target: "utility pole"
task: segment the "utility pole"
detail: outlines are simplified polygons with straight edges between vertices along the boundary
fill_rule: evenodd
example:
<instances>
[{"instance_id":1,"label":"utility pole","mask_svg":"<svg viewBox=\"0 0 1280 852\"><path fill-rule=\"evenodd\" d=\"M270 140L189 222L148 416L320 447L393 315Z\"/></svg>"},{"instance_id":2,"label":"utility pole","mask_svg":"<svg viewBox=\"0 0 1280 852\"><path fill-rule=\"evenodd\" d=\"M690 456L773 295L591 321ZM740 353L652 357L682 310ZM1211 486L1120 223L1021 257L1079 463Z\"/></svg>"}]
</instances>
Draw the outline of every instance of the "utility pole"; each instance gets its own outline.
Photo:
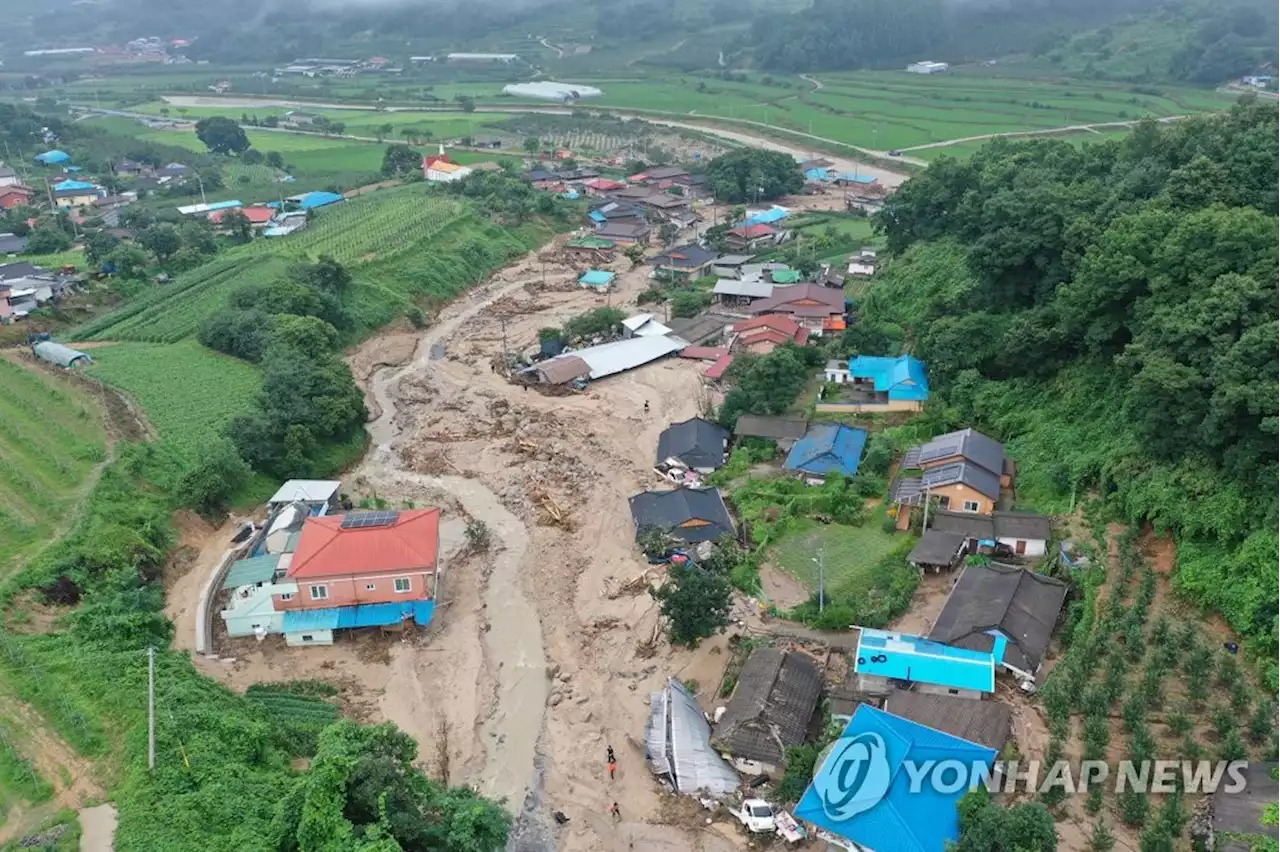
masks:
<instances>
[{"instance_id":1,"label":"utility pole","mask_svg":"<svg viewBox=\"0 0 1280 852\"><path fill-rule=\"evenodd\" d=\"M924 492L922 528L922 532L928 529L929 497L928 487L926 485Z\"/></svg>"},{"instance_id":2,"label":"utility pole","mask_svg":"<svg viewBox=\"0 0 1280 852\"><path fill-rule=\"evenodd\" d=\"M820 548L818 552L818 556L812 560L818 565L819 571L819 608L820 614L824 611L825 597L825 548Z\"/></svg>"},{"instance_id":3,"label":"utility pole","mask_svg":"<svg viewBox=\"0 0 1280 852\"><path fill-rule=\"evenodd\" d=\"M197 171L196 175L200 190L202 202L202 206L203 205L207 207L207 200L203 183L202 178Z\"/></svg>"},{"instance_id":4,"label":"utility pole","mask_svg":"<svg viewBox=\"0 0 1280 852\"><path fill-rule=\"evenodd\" d=\"M149 718L148 741L148 768L154 771L155 761L155 648L151 646L148 650L148 710Z\"/></svg>"}]
</instances>

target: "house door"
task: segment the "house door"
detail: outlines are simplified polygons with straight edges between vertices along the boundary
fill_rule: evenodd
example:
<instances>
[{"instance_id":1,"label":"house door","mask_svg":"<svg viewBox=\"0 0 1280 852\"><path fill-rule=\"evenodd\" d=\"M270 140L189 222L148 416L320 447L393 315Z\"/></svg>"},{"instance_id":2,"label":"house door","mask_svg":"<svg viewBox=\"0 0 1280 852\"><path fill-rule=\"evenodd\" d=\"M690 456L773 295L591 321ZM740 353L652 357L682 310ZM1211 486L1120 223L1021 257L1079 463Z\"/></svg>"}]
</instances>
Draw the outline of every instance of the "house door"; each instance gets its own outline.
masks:
<instances>
[{"instance_id":1,"label":"house door","mask_svg":"<svg viewBox=\"0 0 1280 852\"><path fill-rule=\"evenodd\" d=\"M1015 554L1020 555L1024 555L1026 551L1026 541L1022 540L1017 540L1015 544Z\"/></svg>"}]
</instances>

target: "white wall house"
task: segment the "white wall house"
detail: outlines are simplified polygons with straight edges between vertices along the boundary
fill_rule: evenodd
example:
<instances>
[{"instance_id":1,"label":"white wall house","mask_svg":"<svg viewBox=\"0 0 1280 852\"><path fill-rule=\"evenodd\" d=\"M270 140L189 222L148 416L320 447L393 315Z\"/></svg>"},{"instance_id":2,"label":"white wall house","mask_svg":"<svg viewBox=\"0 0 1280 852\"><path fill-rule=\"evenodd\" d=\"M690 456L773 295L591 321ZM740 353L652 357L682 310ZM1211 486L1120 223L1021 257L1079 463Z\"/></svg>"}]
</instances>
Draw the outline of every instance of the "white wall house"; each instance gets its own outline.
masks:
<instances>
[{"instance_id":1,"label":"white wall house","mask_svg":"<svg viewBox=\"0 0 1280 852\"><path fill-rule=\"evenodd\" d=\"M928 74L943 73L947 71L949 67L948 63L931 61L922 61L909 64L906 69L908 72L920 74Z\"/></svg>"}]
</instances>

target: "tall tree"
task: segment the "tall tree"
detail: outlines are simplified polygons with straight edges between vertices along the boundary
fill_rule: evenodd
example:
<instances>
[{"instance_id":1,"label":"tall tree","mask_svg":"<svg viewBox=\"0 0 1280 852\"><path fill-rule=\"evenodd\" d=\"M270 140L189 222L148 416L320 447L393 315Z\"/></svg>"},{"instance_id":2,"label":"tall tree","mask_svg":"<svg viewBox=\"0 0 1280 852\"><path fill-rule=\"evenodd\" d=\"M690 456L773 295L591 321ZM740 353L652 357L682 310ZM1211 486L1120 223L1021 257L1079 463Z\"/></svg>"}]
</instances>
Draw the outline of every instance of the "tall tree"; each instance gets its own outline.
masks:
<instances>
[{"instance_id":1,"label":"tall tree","mask_svg":"<svg viewBox=\"0 0 1280 852\"><path fill-rule=\"evenodd\" d=\"M239 153L249 149L250 144L244 129L234 120L224 116L215 116L200 119L196 125L196 135L212 153Z\"/></svg>"}]
</instances>

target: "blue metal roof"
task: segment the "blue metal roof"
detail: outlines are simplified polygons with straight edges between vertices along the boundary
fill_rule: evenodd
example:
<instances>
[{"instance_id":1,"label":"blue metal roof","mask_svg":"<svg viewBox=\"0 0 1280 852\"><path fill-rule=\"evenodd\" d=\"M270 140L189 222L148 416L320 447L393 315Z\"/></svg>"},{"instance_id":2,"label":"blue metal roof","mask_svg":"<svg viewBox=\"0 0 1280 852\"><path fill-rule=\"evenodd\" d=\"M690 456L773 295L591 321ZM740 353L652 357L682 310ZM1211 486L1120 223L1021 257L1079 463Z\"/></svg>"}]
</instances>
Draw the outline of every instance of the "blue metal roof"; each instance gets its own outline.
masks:
<instances>
[{"instance_id":1,"label":"blue metal roof","mask_svg":"<svg viewBox=\"0 0 1280 852\"><path fill-rule=\"evenodd\" d=\"M339 202L344 200L344 196L336 193L321 191L316 191L303 194L297 198L297 202L303 210L311 209Z\"/></svg>"},{"instance_id":2,"label":"blue metal roof","mask_svg":"<svg viewBox=\"0 0 1280 852\"><path fill-rule=\"evenodd\" d=\"M823 181L830 181L829 171L824 168L811 168L804 172L806 180Z\"/></svg>"},{"instance_id":3,"label":"blue metal roof","mask_svg":"<svg viewBox=\"0 0 1280 852\"><path fill-rule=\"evenodd\" d=\"M56 184L52 187L55 191L74 190L82 190L97 189L96 185L90 182L67 179Z\"/></svg>"},{"instance_id":4,"label":"blue metal roof","mask_svg":"<svg viewBox=\"0 0 1280 852\"><path fill-rule=\"evenodd\" d=\"M838 472L846 476L856 475L867 436L866 430L839 424L820 423L814 425L792 448L784 464L784 469L822 475Z\"/></svg>"},{"instance_id":5,"label":"blue metal roof","mask_svg":"<svg viewBox=\"0 0 1280 852\"><path fill-rule=\"evenodd\" d=\"M949 688L993 692L995 683L995 656L991 653L954 647L918 636L863 628L860 634L854 669L857 673L941 686Z\"/></svg>"},{"instance_id":6,"label":"blue metal roof","mask_svg":"<svg viewBox=\"0 0 1280 852\"><path fill-rule=\"evenodd\" d=\"M270 581L274 575L280 560L280 554L267 554L238 560L232 564L222 585L221 589L232 589L248 585Z\"/></svg>"},{"instance_id":7,"label":"blue metal roof","mask_svg":"<svg viewBox=\"0 0 1280 852\"><path fill-rule=\"evenodd\" d=\"M225 201L208 203L206 207L206 212L210 212L227 209L239 208L244 206L242 202L238 200L229 200Z\"/></svg>"},{"instance_id":8,"label":"blue metal roof","mask_svg":"<svg viewBox=\"0 0 1280 852\"><path fill-rule=\"evenodd\" d=\"M607 216L597 210L594 210L589 213L589 217L594 221L598 223L603 223L607 222Z\"/></svg>"},{"instance_id":9,"label":"blue metal roof","mask_svg":"<svg viewBox=\"0 0 1280 852\"><path fill-rule=\"evenodd\" d=\"M609 285L615 277L615 273L608 271L591 269L584 273L579 279L580 284L600 287Z\"/></svg>"},{"instance_id":10,"label":"blue metal roof","mask_svg":"<svg viewBox=\"0 0 1280 852\"><path fill-rule=\"evenodd\" d=\"M71 161L70 155L60 150L56 149L37 155L34 159L42 163L48 164L63 163Z\"/></svg>"},{"instance_id":11,"label":"blue metal roof","mask_svg":"<svg viewBox=\"0 0 1280 852\"><path fill-rule=\"evenodd\" d=\"M435 601L410 601L412 602L372 604L305 610L291 610L284 612L283 633L296 633L311 630L326 630L393 625L411 617L421 627L430 623L434 613Z\"/></svg>"},{"instance_id":12,"label":"blue metal roof","mask_svg":"<svg viewBox=\"0 0 1280 852\"><path fill-rule=\"evenodd\" d=\"M997 751L906 720L864 704L858 707L841 737L823 761L793 814L876 852L941 852L960 836L956 804L968 789L970 775L955 792L944 792L931 783L931 772L914 792L904 764L909 760L919 767L926 761L959 760L967 767L990 765ZM953 781L954 772L946 772L942 781Z\"/></svg>"},{"instance_id":13,"label":"blue metal roof","mask_svg":"<svg viewBox=\"0 0 1280 852\"><path fill-rule=\"evenodd\" d=\"M875 183L877 179L873 176L863 175L855 173L843 173L839 175L838 180L863 184L870 184Z\"/></svg>"},{"instance_id":14,"label":"blue metal roof","mask_svg":"<svg viewBox=\"0 0 1280 852\"><path fill-rule=\"evenodd\" d=\"M876 392L888 392L890 400L915 401L927 401L929 390L925 364L908 354L897 358L859 355L849 362L850 377L874 380Z\"/></svg>"}]
</instances>

